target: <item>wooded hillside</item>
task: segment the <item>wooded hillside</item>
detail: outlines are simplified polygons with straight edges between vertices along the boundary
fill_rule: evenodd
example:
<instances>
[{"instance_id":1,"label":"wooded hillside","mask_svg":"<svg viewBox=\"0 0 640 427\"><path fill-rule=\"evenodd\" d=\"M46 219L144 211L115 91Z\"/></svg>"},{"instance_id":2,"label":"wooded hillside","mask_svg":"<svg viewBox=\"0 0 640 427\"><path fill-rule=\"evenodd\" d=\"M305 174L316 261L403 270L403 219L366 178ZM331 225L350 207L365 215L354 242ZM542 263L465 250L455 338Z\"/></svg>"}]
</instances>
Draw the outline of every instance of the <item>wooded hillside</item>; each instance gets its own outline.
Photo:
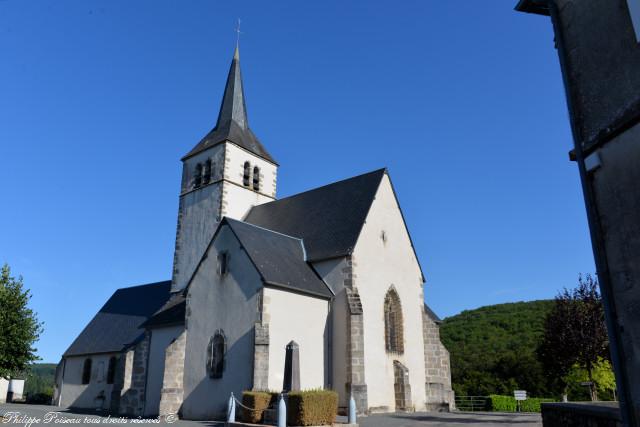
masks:
<instances>
[{"instance_id":1,"label":"wooded hillside","mask_svg":"<svg viewBox=\"0 0 640 427\"><path fill-rule=\"evenodd\" d=\"M487 396L491 394L512 394L514 389L524 389L532 396L542 397L555 396L559 390L552 390L535 352L543 333L544 319L555 303L551 300L512 303L481 307L477 309L464 311L457 315L445 319L441 326L441 338L451 355L452 375L453 387L457 395Z\"/></svg>"}]
</instances>

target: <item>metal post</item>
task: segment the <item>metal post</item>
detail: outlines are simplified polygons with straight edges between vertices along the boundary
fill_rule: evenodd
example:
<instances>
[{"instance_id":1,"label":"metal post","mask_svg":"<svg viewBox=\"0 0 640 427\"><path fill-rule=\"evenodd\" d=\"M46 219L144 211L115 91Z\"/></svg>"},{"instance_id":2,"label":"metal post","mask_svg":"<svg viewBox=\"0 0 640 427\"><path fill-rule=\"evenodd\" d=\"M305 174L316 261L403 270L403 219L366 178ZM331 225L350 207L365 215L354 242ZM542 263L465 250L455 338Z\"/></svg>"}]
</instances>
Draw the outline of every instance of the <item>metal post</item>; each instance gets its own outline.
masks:
<instances>
[{"instance_id":1,"label":"metal post","mask_svg":"<svg viewBox=\"0 0 640 427\"><path fill-rule=\"evenodd\" d=\"M277 426L280 427L286 427L287 423L286 419L287 415L286 404L283 396L281 393L278 406L278 422Z\"/></svg>"},{"instance_id":2,"label":"metal post","mask_svg":"<svg viewBox=\"0 0 640 427\"><path fill-rule=\"evenodd\" d=\"M228 415L227 422L235 422L235 399L233 394L232 392L229 400L228 403Z\"/></svg>"},{"instance_id":3,"label":"metal post","mask_svg":"<svg viewBox=\"0 0 640 427\"><path fill-rule=\"evenodd\" d=\"M356 408L356 404L353 395L350 395L349 406L349 412L348 423L351 424L355 424L357 423L357 419L356 412L357 414Z\"/></svg>"}]
</instances>

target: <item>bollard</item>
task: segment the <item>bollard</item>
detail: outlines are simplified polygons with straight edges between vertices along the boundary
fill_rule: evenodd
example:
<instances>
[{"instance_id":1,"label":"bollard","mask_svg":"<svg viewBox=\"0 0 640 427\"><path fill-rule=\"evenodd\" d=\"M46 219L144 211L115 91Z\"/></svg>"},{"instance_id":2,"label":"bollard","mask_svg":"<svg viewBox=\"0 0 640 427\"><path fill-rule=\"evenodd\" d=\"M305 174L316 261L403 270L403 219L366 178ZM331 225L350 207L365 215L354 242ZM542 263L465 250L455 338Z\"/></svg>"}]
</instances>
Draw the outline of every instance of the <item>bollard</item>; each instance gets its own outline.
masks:
<instances>
[{"instance_id":1,"label":"bollard","mask_svg":"<svg viewBox=\"0 0 640 427\"><path fill-rule=\"evenodd\" d=\"M286 418L286 404L283 396L281 393L278 408L278 427L286 427L287 423Z\"/></svg>"},{"instance_id":2,"label":"bollard","mask_svg":"<svg viewBox=\"0 0 640 427\"><path fill-rule=\"evenodd\" d=\"M227 422L235 422L235 399L233 394L232 392L228 403L228 417Z\"/></svg>"},{"instance_id":3,"label":"bollard","mask_svg":"<svg viewBox=\"0 0 640 427\"><path fill-rule=\"evenodd\" d=\"M356 410L356 404L353 395L350 395L349 406L349 410L348 423L351 424L355 424L357 423Z\"/></svg>"}]
</instances>

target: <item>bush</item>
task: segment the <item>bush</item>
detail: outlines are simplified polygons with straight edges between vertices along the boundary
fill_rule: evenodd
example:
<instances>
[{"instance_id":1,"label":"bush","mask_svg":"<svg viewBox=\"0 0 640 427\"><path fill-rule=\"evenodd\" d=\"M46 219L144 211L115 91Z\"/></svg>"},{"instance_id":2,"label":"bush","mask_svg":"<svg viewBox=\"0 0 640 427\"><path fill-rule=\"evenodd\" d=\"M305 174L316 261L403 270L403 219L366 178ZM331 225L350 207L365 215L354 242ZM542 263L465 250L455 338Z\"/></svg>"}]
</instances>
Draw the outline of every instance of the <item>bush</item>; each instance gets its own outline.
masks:
<instances>
[{"instance_id":1,"label":"bush","mask_svg":"<svg viewBox=\"0 0 640 427\"><path fill-rule=\"evenodd\" d=\"M52 394L48 393L34 393L36 394L31 394L27 395L26 400L27 403L32 404L50 405L52 401Z\"/></svg>"},{"instance_id":2,"label":"bush","mask_svg":"<svg viewBox=\"0 0 640 427\"><path fill-rule=\"evenodd\" d=\"M330 425L334 422L337 415L338 403L338 393L328 390L311 390L309 391L297 391L289 393L288 398L288 405L287 416L288 424L298 426L325 425Z\"/></svg>"},{"instance_id":3,"label":"bush","mask_svg":"<svg viewBox=\"0 0 640 427\"><path fill-rule=\"evenodd\" d=\"M487 410L501 412L516 412L518 404L513 396L490 395L487 401ZM548 402L554 402L556 399L544 398L528 398L528 399L520 402L520 411L525 412L541 412L541 403Z\"/></svg>"},{"instance_id":4,"label":"bush","mask_svg":"<svg viewBox=\"0 0 640 427\"><path fill-rule=\"evenodd\" d=\"M542 398L531 398L521 402L521 412L541 412L541 403L548 402L554 402L556 399Z\"/></svg>"},{"instance_id":5,"label":"bush","mask_svg":"<svg viewBox=\"0 0 640 427\"><path fill-rule=\"evenodd\" d=\"M257 424L263 421L264 411L270 406L272 402L277 402L277 393L254 391L244 391L242 395L242 404L247 407L255 409L249 410L241 407L240 416L243 421L247 423Z\"/></svg>"},{"instance_id":6,"label":"bush","mask_svg":"<svg viewBox=\"0 0 640 427\"><path fill-rule=\"evenodd\" d=\"M513 396L492 395L491 394L487 400L488 410L499 412L515 412L517 408L517 404L515 399Z\"/></svg>"}]
</instances>

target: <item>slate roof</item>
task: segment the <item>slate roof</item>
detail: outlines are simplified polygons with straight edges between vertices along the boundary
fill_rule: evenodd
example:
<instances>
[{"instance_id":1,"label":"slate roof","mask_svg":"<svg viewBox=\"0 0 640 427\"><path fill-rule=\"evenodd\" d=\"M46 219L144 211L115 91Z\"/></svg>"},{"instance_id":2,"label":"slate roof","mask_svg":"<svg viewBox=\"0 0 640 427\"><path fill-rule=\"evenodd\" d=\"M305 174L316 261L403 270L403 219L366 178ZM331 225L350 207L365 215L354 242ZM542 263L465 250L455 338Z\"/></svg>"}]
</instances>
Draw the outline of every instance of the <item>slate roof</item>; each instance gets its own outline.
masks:
<instances>
[{"instance_id":1,"label":"slate roof","mask_svg":"<svg viewBox=\"0 0 640 427\"><path fill-rule=\"evenodd\" d=\"M333 295L327 284L320 278L306 260L305 246L302 240L240 221L225 218L220 226L227 224L239 241L259 273L264 283L269 285L325 298L331 298Z\"/></svg>"},{"instance_id":2,"label":"slate roof","mask_svg":"<svg viewBox=\"0 0 640 427\"><path fill-rule=\"evenodd\" d=\"M182 159L184 160L206 149L226 141L230 141L276 165L277 163L253 133L249 127L242 81L238 48L236 48L229 72L216 126Z\"/></svg>"},{"instance_id":3,"label":"slate roof","mask_svg":"<svg viewBox=\"0 0 640 427\"><path fill-rule=\"evenodd\" d=\"M119 289L113 294L66 351L63 356L72 356L120 351L139 338L143 334L144 330L140 328L141 324L166 303L170 294L170 281L155 283Z\"/></svg>"},{"instance_id":4,"label":"slate roof","mask_svg":"<svg viewBox=\"0 0 640 427\"><path fill-rule=\"evenodd\" d=\"M245 219L246 222L291 236L301 238L305 245L308 261L312 262L351 254L354 248L386 169L378 170L254 207L250 211Z\"/></svg>"},{"instance_id":5,"label":"slate roof","mask_svg":"<svg viewBox=\"0 0 640 427\"><path fill-rule=\"evenodd\" d=\"M176 293L171 295L168 301L145 322L140 327L148 328L161 327L166 326L183 324L185 319L186 307L186 297L181 293Z\"/></svg>"},{"instance_id":6,"label":"slate roof","mask_svg":"<svg viewBox=\"0 0 640 427\"><path fill-rule=\"evenodd\" d=\"M425 302L424 307L425 311L428 316L437 324L443 323L442 322L442 320Z\"/></svg>"}]
</instances>

